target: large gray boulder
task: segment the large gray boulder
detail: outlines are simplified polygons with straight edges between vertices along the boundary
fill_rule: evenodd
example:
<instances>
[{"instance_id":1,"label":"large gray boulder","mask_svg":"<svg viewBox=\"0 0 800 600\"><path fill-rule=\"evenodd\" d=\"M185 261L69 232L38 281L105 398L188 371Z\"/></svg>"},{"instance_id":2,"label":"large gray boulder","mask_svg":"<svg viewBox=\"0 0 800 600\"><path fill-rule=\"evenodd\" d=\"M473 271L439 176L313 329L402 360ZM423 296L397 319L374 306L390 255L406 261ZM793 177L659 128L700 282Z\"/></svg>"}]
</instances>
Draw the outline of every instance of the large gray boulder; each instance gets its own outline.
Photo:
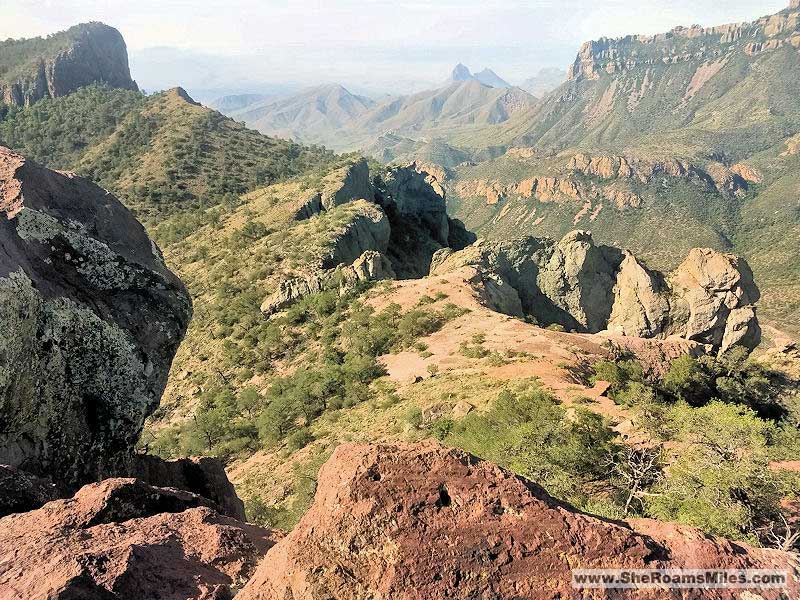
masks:
<instances>
[{"instance_id":1,"label":"large gray boulder","mask_svg":"<svg viewBox=\"0 0 800 600\"><path fill-rule=\"evenodd\" d=\"M749 267L743 259L709 249L693 249L685 261L669 277L649 269L629 253L612 247L595 245L589 233L577 231L568 234L559 242L528 237L499 242L480 241L458 252L440 251L434 256L432 274L439 275L467 266L475 268L482 276L476 278L485 288L484 300L489 308L517 316L518 307L544 325L557 324L576 331L595 333L606 331L620 335L646 338L676 336L708 346L721 353L737 345L753 349L760 341L760 330L756 314L756 304L759 294ZM512 289L517 293L519 303L509 296Z\"/></svg>"},{"instance_id":2,"label":"large gray boulder","mask_svg":"<svg viewBox=\"0 0 800 600\"><path fill-rule=\"evenodd\" d=\"M759 344L761 332L755 313L755 303L760 299L760 293L754 281L752 272L745 259L708 249L695 248L691 250L687 258L669 278L674 297L671 315L673 332L688 339L711 345L724 352L736 344L752 348Z\"/></svg>"},{"instance_id":3,"label":"large gray boulder","mask_svg":"<svg viewBox=\"0 0 800 600\"><path fill-rule=\"evenodd\" d=\"M191 316L191 300L181 281L166 267L160 252L131 213L112 194L75 175L51 171L5 148L0 148L0 462L52 480L68 491L84 483L126 471L146 417L158 406L174 356Z\"/></svg>"}]
</instances>

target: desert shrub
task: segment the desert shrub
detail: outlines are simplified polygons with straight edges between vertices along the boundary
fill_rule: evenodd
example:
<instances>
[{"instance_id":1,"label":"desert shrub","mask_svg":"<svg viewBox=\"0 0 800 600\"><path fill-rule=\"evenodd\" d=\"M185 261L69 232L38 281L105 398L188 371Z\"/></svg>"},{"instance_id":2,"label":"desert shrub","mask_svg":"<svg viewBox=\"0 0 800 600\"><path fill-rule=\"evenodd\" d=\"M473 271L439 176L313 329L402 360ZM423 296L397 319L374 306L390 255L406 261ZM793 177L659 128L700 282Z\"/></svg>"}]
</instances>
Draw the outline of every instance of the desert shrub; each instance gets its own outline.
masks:
<instances>
[{"instance_id":1,"label":"desert shrub","mask_svg":"<svg viewBox=\"0 0 800 600\"><path fill-rule=\"evenodd\" d=\"M598 381L606 381L610 384L609 395L613 400L617 401L617 395L625 391L629 384L634 383L642 383L644 378L641 364L635 359L615 361L601 360L596 362L591 366L595 374L589 379L593 386Z\"/></svg>"},{"instance_id":2,"label":"desert shrub","mask_svg":"<svg viewBox=\"0 0 800 600\"><path fill-rule=\"evenodd\" d=\"M661 483L657 485L646 503L648 513L655 518L679 521L718 535L757 542L757 531L777 516L782 492L780 476L769 469L769 447L775 441L776 425L759 418L754 411L744 406L714 401L696 409L685 403L680 403L670 410L669 416L674 431L673 440L679 444L680 449Z\"/></svg>"},{"instance_id":3,"label":"desert shrub","mask_svg":"<svg viewBox=\"0 0 800 600\"><path fill-rule=\"evenodd\" d=\"M566 411L549 392L538 386L532 386L520 392L502 391L486 412L473 412L454 425L445 442L502 465L544 486L550 493L580 504L585 500L584 483L605 477L604 460L613 447L614 434L601 416L581 408L576 409L573 418L567 418Z\"/></svg>"},{"instance_id":4,"label":"desert shrub","mask_svg":"<svg viewBox=\"0 0 800 600\"><path fill-rule=\"evenodd\" d=\"M287 447L291 452L305 447L315 439L314 436L308 428L300 428L287 437Z\"/></svg>"}]
</instances>

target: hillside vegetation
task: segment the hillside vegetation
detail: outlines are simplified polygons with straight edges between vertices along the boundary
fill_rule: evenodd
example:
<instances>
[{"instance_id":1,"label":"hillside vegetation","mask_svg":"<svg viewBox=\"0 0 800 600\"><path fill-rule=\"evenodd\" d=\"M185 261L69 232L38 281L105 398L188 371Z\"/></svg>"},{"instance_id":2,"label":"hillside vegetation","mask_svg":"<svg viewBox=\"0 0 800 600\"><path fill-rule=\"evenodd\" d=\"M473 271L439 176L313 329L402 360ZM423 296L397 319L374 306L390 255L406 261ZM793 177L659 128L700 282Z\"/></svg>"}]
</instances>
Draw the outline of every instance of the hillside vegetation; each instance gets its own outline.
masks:
<instances>
[{"instance_id":1,"label":"hillside vegetation","mask_svg":"<svg viewBox=\"0 0 800 600\"><path fill-rule=\"evenodd\" d=\"M326 165L334 159L331 153L262 135L214 111L196 104L180 88L148 97L133 91L112 89L94 85L62 98L43 100L28 108L7 108L0 111L0 141L51 167L72 170L89 177L120 196L145 224L156 226L166 217L179 213L201 215L196 211L226 202L236 203L240 194Z\"/></svg>"}]
</instances>

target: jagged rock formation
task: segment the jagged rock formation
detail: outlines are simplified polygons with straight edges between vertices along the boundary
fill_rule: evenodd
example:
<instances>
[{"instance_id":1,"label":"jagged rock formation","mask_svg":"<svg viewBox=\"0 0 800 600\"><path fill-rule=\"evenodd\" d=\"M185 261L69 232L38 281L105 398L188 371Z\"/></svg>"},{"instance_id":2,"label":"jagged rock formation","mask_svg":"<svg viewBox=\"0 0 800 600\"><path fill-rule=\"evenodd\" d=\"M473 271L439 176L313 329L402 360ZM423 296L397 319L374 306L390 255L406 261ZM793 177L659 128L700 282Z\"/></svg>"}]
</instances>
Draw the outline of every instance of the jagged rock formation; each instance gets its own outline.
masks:
<instances>
[{"instance_id":1,"label":"jagged rock formation","mask_svg":"<svg viewBox=\"0 0 800 600\"><path fill-rule=\"evenodd\" d=\"M490 308L513 315L531 315L543 324L557 323L574 330L594 333L607 330L613 333L637 337L664 337L675 335L710 346L722 352L737 344L753 349L760 342L760 332L755 307L759 294L749 267L744 259L707 249L693 249L682 265L667 278L646 268L631 254L612 247L595 245L590 233L575 231L558 242L528 237L508 242L481 242L456 253L444 251L434 256L432 274L442 274L467 265L477 268L486 288L485 301Z\"/></svg>"},{"instance_id":2,"label":"jagged rock formation","mask_svg":"<svg viewBox=\"0 0 800 600\"><path fill-rule=\"evenodd\" d=\"M293 220L305 220L345 204L351 212L342 230L338 232L326 254L310 273L282 281L276 291L264 300L260 310L266 314L272 314L290 306L302 298L327 289L349 290L360 283L392 278L417 278L428 274L434 253L446 247L461 249L474 241L475 237L464 229L463 224L448 217L444 189L436 177L415 164L404 167L392 167L371 179L366 160L362 159L327 176L323 183L323 189L300 201L294 211Z\"/></svg>"},{"instance_id":3,"label":"jagged rock formation","mask_svg":"<svg viewBox=\"0 0 800 600\"><path fill-rule=\"evenodd\" d=\"M112 195L88 181L70 174L50 171L4 148L0 148L0 339L4 340L0 379L0 462L52 479L66 490L108 475L125 473L145 419L158 406L172 360L187 327L191 313L191 299L179 279L167 269L160 252L130 212Z\"/></svg>"},{"instance_id":4,"label":"jagged rock formation","mask_svg":"<svg viewBox=\"0 0 800 600\"><path fill-rule=\"evenodd\" d=\"M370 250L365 252L350 265L341 265L335 268L312 274L304 278L293 278L281 282L278 290L264 301L260 309L267 316L289 307L304 297L330 289L334 289L344 293L354 288L359 284L387 279L392 279L396 277L389 259L378 251Z\"/></svg>"},{"instance_id":5,"label":"jagged rock formation","mask_svg":"<svg viewBox=\"0 0 800 600\"><path fill-rule=\"evenodd\" d=\"M76 26L45 39L11 40L0 43L0 54L19 55L19 61L7 73L0 73L0 103L21 106L27 106L43 98L65 96L82 87L95 83L102 83L112 87L135 90L139 89L130 74L126 45L120 33L115 29L101 23L93 22Z\"/></svg>"},{"instance_id":6,"label":"jagged rock formation","mask_svg":"<svg viewBox=\"0 0 800 600\"><path fill-rule=\"evenodd\" d=\"M153 487L134 479L112 479L82 487L73 498L53 501L34 511L0 518L0 597L4 600L30 600L44 598L55 600L127 600L135 598L155 598L170 600L229 598L251 575L259 558L274 544L275 535L268 530L248 525L219 514L208 501L196 495L171 489Z\"/></svg>"},{"instance_id":7,"label":"jagged rock formation","mask_svg":"<svg viewBox=\"0 0 800 600\"><path fill-rule=\"evenodd\" d=\"M583 514L549 496L542 488L490 463L483 462L463 452L433 443L393 445L340 445L321 471L315 503L296 528L269 551L236 600L272 600L280 598L423 598L432 600L479 598L524 598L532 600L559 598L586 598L587 591L571 587L571 568L761 568L792 569L789 553L752 548L707 535L689 527L643 520L613 522ZM739 599L741 590L648 590L635 592L637 598ZM759 590L763 598L780 598L778 590Z\"/></svg>"}]
</instances>

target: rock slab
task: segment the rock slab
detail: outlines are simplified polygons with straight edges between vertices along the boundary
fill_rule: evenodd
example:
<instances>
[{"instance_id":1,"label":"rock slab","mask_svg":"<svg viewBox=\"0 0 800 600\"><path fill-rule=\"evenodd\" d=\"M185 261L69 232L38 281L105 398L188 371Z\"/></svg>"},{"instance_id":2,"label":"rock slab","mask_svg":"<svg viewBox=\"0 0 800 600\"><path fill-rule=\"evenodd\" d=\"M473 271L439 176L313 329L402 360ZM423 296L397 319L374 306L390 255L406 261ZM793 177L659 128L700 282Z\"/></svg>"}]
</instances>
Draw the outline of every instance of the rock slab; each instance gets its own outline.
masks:
<instances>
[{"instance_id":1,"label":"rock slab","mask_svg":"<svg viewBox=\"0 0 800 600\"><path fill-rule=\"evenodd\" d=\"M689 527L650 521L613 522L583 514L549 496L542 488L490 463L483 462L463 452L433 443L414 444L340 446L321 470L314 504L292 533L270 550L236 600L336 599L463 600L480 598L537 600L632 597L624 595L589 594L571 587L571 569L578 565L582 568L790 568L790 554L757 549L709 536ZM636 598L665 598L734 600L742 590L653 590L636 594ZM780 598L776 591L757 590L763 600ZM800 591L794 580L788 598Z\"/></svg>"}]
</instances>

